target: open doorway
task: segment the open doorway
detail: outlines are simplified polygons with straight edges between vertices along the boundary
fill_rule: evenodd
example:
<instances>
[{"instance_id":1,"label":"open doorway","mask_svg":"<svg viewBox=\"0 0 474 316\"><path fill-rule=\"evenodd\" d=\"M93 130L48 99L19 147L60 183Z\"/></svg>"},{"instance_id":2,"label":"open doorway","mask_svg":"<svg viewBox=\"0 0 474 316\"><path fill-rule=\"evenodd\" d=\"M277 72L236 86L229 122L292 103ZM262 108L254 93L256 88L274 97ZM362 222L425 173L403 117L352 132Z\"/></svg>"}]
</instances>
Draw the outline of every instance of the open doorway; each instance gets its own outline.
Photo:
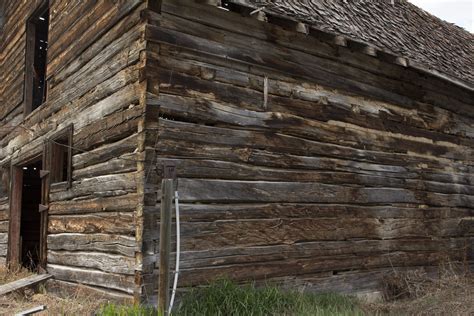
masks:
<instances>
[{"instance_id":1,"label":"open doorway","mask_svg":"<svg viewBox=\"0 0 474 316\"><path fill-rule=\"evenodd\" d=\"M10 266L14 266L21 265L35 271L39 269L42 263L41 261L44 256L42 246L44 243L42 242L44 226L44 220L42 216L44 212L40 213L40 205L42 201L42 184L44 183L41 178L42 160L39 158L12 168L12 185L10 207L8 261Z\"/></svg>"},{"instance_id":2,"label":"open doorway","mask_svg":"<svg viewBox=\"0 0 474 316\"><path fill-rule=\"evenodd\" d=\"M42 167L42 162L40 160L22 167L22 192L21 205L20 228L20 243L21 251L20 255L21 265L36 271L39 264L40 256L41 217L39 210L39 205L41 204L42 184L40 176L40 171Z\"/></svg>"}]
</instances>

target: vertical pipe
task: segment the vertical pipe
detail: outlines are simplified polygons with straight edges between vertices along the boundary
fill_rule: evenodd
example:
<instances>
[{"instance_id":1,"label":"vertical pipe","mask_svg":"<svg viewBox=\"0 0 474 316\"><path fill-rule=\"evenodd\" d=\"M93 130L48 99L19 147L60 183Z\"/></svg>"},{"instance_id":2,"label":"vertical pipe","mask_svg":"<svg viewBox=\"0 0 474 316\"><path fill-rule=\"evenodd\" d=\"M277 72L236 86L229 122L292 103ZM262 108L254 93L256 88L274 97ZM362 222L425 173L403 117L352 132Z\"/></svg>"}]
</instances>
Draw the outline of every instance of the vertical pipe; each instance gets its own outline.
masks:
<instances>
[{"instance_id":1,"label":"vertical pipe","mask_svg":"<svg viewBox=\"0 0 474 316\"><path fill-rule=\"evenodd\" d=\"M168 313L171 314L172 309L177 289L177 285L179 276L180 254L181 251L180 246L180 224L179 201L179 196L178 191L175 191L175 207L176 217L175 215L176 223L176 256L175 273L170 303Z\"/></svg>"},{"instance_id":2,"label":"vertical pipe","mask_svg":"<svg viewBox=\"0 0 474 316\"><path fill-rule=\"evenodd\" d=\"M160 260L159 269L158 303L158 308L162 315L166 315L169 302L170 255L171 245L171 214L174 189L174 179L163 179L161 189L161 203L160 226L160 249L159 256Z\"/></svg>"}]
</instances>

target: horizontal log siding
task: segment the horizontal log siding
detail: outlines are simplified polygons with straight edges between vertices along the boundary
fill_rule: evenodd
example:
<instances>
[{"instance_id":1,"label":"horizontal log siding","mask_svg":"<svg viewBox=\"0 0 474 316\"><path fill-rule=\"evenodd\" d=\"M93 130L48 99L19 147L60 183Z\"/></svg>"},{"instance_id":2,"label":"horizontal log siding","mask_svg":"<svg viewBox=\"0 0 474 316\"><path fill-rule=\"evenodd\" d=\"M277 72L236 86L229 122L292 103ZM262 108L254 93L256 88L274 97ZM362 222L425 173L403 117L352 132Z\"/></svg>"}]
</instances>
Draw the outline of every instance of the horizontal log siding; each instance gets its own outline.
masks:
<instances>
[{"instance_id":1,"label":"horizontal log siding","mask_svg":"<svg viewBox=\"0 0 474 316\"><path fill-rule=\"evenodd\" d=\"M0 139L4 138L10 129L8 126L12 126L17 124L19 120L19 111L10 111L17 105L22 102L24 85L23 84L25 63L24 65L25 33L25 28L21 22L26 23L27 15L32 10L26 5L12 7L10 3L5 5L9 12L14 12L25 17L19 22L11 16L5 17L0 45L0 79L2 83L0 87L0 125ZM9 178L5 183L5 173L9 173L9 162L4 162L0 167L0 200L0 264L5 264L6 260L8 244L9 192Z\"/></svg>"},{"instance_id":2,"label":"horizontal log siding","mask_svg":"<svg viewBox=\"0 0 474 316\"><path fill-rule=\"evenodd\" d=\"M0 136L0 152L6 145L5 140L10 130L14 130L9 134L17 135L22 132L17 129L10 128L16 125L22 120L22 108L24 85L26 28L25 27L28 16L33 12L34 8L41 1L32 1L29 3L16 3L16 1L9 1L5 6L7 14L4 21L0 44ZM6 183L3 177L0 181L0 264L6 264L6 259L8 246L9 206L9 178ZM0 163L0 177L9 172L10 168L10 162L6 160Z\"/></svg>"},{"instance_id":3,"label":"horizontal log siding","mask_svg":"<svg viewBox=\"0 0 474 316\"><path fill-rule=\"evenodd\" d=\"M26 117L23 112L23 92L25 33L25 21L40 1L28 2L9 1L13 12L8 15L1 43L0 90L1 101L0 114L0 164L6 162L15 164L33 153L39 153L46 138L70 124L74 124L73 146L79 149L73 151L72 186L69 190L61 185L51 185L48 233L48 270L55 278L54 286L64 289L72 289L79 283L84 284L91 292L122 300L132 300L135 290L136 254L140 252L136 238L136 209L140 198L137 189L141 174L138 161L143 159L139 149L140 122L144 116L140 97L144 91L140 83L140 73L143 66L143 52L145 48L143 11L147 4L139 0L121 2L105 1L51 1L47 76L49 84L47 102ZM5 259L7 239L9 202L7 196L0 196L0 261ZM7 133L2 126L20 124L34 132L30 133L23 128L16 128Z\"/></svg>"},{"instance_id":4,"label":"horizontal log siding","mask_svg":"<svg viewBox=\"0 0 474 316\"><path fill-rule=\"evenodd\" d=\"M471 102L473 93L448 85L410 70L297 34L240 15L190 1L164 1L162 16L148 11L147 40L147 101L149 118L146 142L148 167L172 162L177 165L182 215L182 264L180 287L202 284L224 274L238 280L272 280L295 286L306 284L316 290L361 291L379 287L377 280L369 280L384 273L385 269L437 265L445 256L461 260L466 253L472 257L474 200L474 121ZM151 172L146 183L144 242L156 254L146 259L157 263L159 212L158 206L160 175ZM268 102L264 102L264 76L268 76Z\"/></svg>"}]
</instances>

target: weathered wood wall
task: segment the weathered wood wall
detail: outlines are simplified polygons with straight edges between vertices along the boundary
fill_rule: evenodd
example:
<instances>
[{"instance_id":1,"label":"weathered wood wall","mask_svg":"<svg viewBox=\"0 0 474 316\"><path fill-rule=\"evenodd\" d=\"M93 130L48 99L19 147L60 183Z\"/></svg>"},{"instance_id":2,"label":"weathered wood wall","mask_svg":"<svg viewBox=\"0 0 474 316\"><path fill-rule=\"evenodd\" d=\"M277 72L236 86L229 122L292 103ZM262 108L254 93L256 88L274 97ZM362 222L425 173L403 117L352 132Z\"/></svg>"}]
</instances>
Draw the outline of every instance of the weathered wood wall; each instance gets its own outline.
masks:
<instances>
[{"instance_id":1,"label":"weathered wood wall","mask_svg":"<svg viewBox=\"0 0 474 316\"><path fill-rule=\"evenodd\" d=\"M142 223L136 213L140 198L137 183L142 183L143 169L140 134L144 108L142 100L144 88L139 78L143 63L143 52L145 48L143 10L147 4L142 0L110 1L51 0L47 75L48 81L48 94L46 103L25 117L23 110L25 55L25 21L41 1L12 1L7 1L6 19L0 46L0 165L18 165L28 157L41 153L44 140L70 124L74 125L73 181L70 189L60 184L51 186L47 247L47 270L56 277L53 285L68 289L82 283L90 290L116 298L129 299L133 297L136 286L140 281L136 260L140 253L136 238ZM9 200L6 190L0 190L0 255L4 261L7 238ZM21 123L23 127L13 127Z\"/></svg>"},{"instance_id":2,"label":"weathered wood wall","mask_svg":"<svg viewBox=\"0 0 474 316\"><path fill-rule=\"evenodd\" d=\"M351 291L377 288L375 276L393 267L432 266L447 257L461 259L466 253L472 257L474 200L474 93L417 71L308 36L215 7L179 0L163 2L162 15L148 12L146 64L147 94L147 158L150 166L171 161L177 163L182 211L182 265L180 286L197 285L223 275L239 280L274 280L294 285L308 283L308 288ZM148 251L158 253L159 212L155 206L160 177L153 172L146 180L144 243ZM150 274L156 259L150 254L145 268ZM263 90L268 77L268 96Z\"/></svg>"},{"instance_id":3,"label":"weathered wood wall","mask_svg":"<svg viewBox=\"0 0 474 316\"><path fill-rule=\"evenodd\" d=\"M181 286L195 285L226 273L237 280L276 280L295 285L310 282L313 289L356 290L376 287L372 277L387 268L434 265L446 254L458 258L469 251L472 258L474 183L473 173L474 113L472 106L473 93L425 74L299 33L230 12L184 0L164 1L162 14L152 12L161 1L81 1L51 0L48 64L48 97L46 103L28 115L23 113L25 62L25 22L40 1L21 2L10 0L6 2L5 25L0 36L0 166L2 177L0 188L0 262L5 260L8 229L10 168L42 152L44 140L68 125L74 124L72 187L53 185L50 192L47 270L55 276L54 284L73 291L80 282L90 291L120 299L150 299L155 289L159 226L156 191L161 180L154 167L169 160L178 163L179 188L183 203L183 270ZM268 95L263 93L267 77Z\"/></svg>"},{"instance_id":4,"label":"weathered wood wall","mask_svg":"<svg viewBox=\"0 0 474 316\"><path fill-rule=\"evenodd\" d=\"M0 234L0 265L6 264L5 263L8 247L7 245L8 241L8 221L9 199L9 192L10 174L10 170L9 166L1 166L0 169L0 225L1 229Z\"/></svg>"}]
</instances>

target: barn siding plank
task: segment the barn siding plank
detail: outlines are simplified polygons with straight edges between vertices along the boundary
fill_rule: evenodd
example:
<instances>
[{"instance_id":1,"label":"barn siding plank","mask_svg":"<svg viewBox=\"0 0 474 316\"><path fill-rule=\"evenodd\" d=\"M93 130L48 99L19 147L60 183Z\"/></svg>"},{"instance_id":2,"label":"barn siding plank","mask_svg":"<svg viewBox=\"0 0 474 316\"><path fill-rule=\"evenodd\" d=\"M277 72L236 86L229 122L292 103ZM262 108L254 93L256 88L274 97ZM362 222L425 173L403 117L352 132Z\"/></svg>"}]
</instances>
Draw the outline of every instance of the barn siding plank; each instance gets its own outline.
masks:
<instances>
[{"instance_id":1,"label":"barn siding plank","mask_svg":"<svg viewBox=\"0 0 474 316\"><path fill-rule=\"evenodd\" d=\"M173 163L177 166L182 218L182 286L203 284L219 276L227 275L240 282L247 280L269 280L294 286L305 284L314 290L329 289L346 292L375 289L381 284L376 280L368 281L370 277L380 277L381 270L414 266L433 266L448 256L455 260L471 253L472 233L471 227L474 201L473 155L474 133L471 105L472 93L409 69L400 67L341 47L336 50L330 44L265 23L186 0L164 1L161 15L146 10L147 68L141 75L147 82L147 111L153 115L147 129L145 161L148 165ZM146 179L144 241L156 254L145 259L151 263L157 262L160 188L161 175L153 173ZM159 272L155 269L146 276L147 291L152 291L151 281ZM264 80L268 81L268 93L264 91Z\"/></svg>"},{"instance_id":2,"label":"barn siding plank","mask_svg":"<svg viewBox=\"0 0 474 316\"><path fill-rule=\"evenodd\" d=\"M141 175L137 165L140 159L138 126L143 118L144 107L139 98L144 90L138 81L143 62L145 24L141 12L146 6L145 1L138 0L121 3L106 1L51 1L48 59L48 89L47 102L28 115L23 114L23 91L25 35L25 22L41 1L20 2L9 0L5 31L0 36L0 97L2 104L0 111L0 163L18 165L27 157L41 152L44 141L66 126L74 125L73 146L73 183L70 189L55 184L51 190L49 232L48 236L50 263L47 268L56 278L56 283L64 289L78 288L80 283L86 283L89 291L104 294L112 298L131 300L136 289L135 274L136 255L141 251L135 236L136 230L135 213L141 196L137 191L137 182ZM9 200L2 197L0 204L0 262L5 263L8 222ZM25 128L13 128L20 123Z\"/></svg>"}]
</instances>

